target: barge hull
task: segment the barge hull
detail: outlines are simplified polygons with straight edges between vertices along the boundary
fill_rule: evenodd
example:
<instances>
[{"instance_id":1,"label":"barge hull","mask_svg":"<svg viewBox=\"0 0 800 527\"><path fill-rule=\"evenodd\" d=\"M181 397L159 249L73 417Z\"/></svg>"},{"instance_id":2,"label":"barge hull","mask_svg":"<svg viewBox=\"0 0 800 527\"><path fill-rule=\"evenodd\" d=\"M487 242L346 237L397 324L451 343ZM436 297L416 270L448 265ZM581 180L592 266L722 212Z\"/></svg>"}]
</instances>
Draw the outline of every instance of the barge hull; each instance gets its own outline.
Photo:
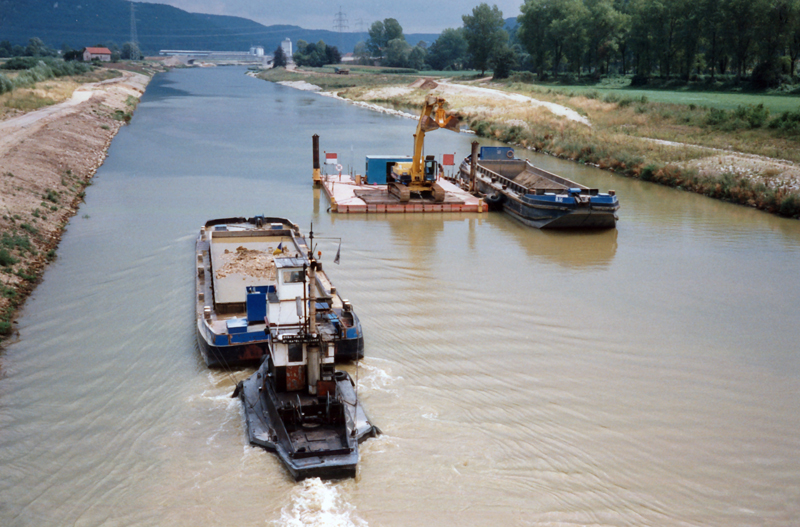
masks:
<instances>
[{"instance_id":1,"label":"barge hull","mask_svg":"<svg viewBox=\"0 0 800 527\"><path fill-rule=\"evenodd\" d=\"M268 352L268 340L255 343L225 346L216 346L208 343L198 331L197 342L206 365L213 368L244 367L258 365ZM357 338L337 341L335 345L335 362L350 362L359 360L364 358L364 340L362 335Z\"/></svg>"},{"instance_id":2,"label":"barge hull","mask_svg":"<svg viewBox=\"0 0 800 527\"><path fill-rule=\"evenodd\" d=\"M528 203L524 203L506 194L502 202L502 210L518 221L536 228L559 229L608 229L616 227L616 217L614 212L594 209L590 206L576 207L537 207ZM493 188L479 182L479 189L487 193L496 192Z\"/></svg>"},{"instance_id":3,"label":"barge hull","mask_svg":"<svg viewBox=\"0 0 800 527\"><path fill-rule=\"evenodd\" d=\"M604 194L533 166L526 160L510 159L506 160L495 159L477 163L474 183L477 191L486 196L487 203L492 207L505 212L523 224L542 229L612 229L616 227L618 203L614 193ZM471 163L468 157L459 168L462 181L470 181ZM514 150L507 149L512 155Z\"/></svg>"},{"instance_id":4,"label":"barge hull","mask_svg":"<svg viewBox=\"0 0 800 527\"><path fill-rule=\"evenodd\" d=\"M197 341L202 355L207 366L214 368L241 367L254 365L259 363L268 352L268 341L227 346L220 346L210 345L202 336L198 334Z\"/></svg>"},{"instance_id":5,"label":"barge hull","mask_svg":"<svg viewBox=\"0 0 800 527\"><path fill-rule=\"evenodd\" d=\"M522 223L536 228L559 229L613 229L616 225L616 220L613 213L590 211L577 211L567 212L560 216L550 217L541 217L525 216L520 214L512 208L504 206L504 211L516 220Z\"/></svg>"}]
</instances>

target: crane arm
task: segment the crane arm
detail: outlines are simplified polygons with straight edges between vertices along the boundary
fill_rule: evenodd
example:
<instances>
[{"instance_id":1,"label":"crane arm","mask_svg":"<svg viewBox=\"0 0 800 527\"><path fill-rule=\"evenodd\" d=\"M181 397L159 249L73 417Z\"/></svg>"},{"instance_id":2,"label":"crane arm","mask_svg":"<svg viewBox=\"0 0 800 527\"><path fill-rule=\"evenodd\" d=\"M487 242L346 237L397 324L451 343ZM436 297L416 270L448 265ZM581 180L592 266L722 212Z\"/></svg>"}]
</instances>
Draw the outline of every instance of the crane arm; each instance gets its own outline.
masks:
<instances>
[{"instance_id":1,"label":"crane arm","mask_svg":"<svg viewBox=\"0 0 800 527\"><path fill-rule=\"evenodd\" d=\"M448 115L444 109L445 99L430 94L426 99L424 106L421 113L416 132L414 135L414 151L411 174L412 178L416 178L423 172L422 161L422 157L425 133L441 128L443 128L459 133L459 119L453 115Z\"/></svg>"}]
</instances>

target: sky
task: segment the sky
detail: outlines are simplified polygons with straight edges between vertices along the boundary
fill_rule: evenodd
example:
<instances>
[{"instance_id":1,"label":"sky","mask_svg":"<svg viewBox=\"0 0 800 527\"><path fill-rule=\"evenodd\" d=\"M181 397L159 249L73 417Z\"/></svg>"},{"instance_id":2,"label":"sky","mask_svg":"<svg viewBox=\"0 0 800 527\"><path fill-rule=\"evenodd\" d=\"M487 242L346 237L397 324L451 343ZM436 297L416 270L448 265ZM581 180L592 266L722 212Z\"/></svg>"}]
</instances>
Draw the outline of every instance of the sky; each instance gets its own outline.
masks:
<instances>
[{"instance_id":1,"label":"sky","mask_svg":"<svg viewBox=\"0 0 800 527\"><path fill-rule=\"evenodd\" d=\"M137 0L151 3L168 4L189 12L236 16L250 19L265 25L286 24L299 26L308 29L322 29L335 30L336 13L341 9L350 32L366 31L374 21L389 18L396 18L406 33L438 33L447 28L462 27L462 15L471 13L472 9L481 2L477 0L355 0L334 2L322 0ZM519 15L523 0L498 0L488 5L497 5L505 19Z\"/></svg>"}]
</instances>

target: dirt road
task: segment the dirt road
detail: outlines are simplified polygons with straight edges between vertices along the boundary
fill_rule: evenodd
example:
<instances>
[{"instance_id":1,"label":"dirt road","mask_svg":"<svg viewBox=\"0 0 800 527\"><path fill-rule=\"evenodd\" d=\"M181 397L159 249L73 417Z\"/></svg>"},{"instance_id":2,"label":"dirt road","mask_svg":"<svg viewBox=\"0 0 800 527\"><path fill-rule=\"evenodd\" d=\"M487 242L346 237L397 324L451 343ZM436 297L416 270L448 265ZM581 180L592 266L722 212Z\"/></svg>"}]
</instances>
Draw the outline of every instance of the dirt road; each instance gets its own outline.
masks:
<instances>
[{"instance_id":1,"label":"dirt road","mask_svg":"<svg viewBox=\"0 0 800 527\"><path fill-rule=\"evenodd\" d=\"M132 113L150 79L147 75L124 71L121 77L84 85L77 89L70 100L0 122L0 245L0 335L11 330L10 322L16 309L30 292L47 263L53 258L64 227L77 210L86 187L105 158L108 147L119 129Z\"/></svg>"}]
</instances>

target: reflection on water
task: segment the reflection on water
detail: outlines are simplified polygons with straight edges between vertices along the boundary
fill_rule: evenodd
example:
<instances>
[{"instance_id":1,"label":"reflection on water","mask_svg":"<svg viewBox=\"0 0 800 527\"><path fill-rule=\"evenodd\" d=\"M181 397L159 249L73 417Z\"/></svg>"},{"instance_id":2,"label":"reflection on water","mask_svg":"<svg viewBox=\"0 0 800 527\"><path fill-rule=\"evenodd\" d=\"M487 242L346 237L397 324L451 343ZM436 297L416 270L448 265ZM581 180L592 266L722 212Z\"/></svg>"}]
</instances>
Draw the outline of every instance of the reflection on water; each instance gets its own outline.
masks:
<instances>
[{"instance_id":1,"label":"reflection on water","mask_svg":"<svg viewBox=\"0 0 800 527\"><path fill-rule=\"evenodd\" d=\"M793 525L800 516L800 358L797 354L800 235L799 223L535 154L533 163L592 187L617 190L622 204L618 229L596 233L560 233L528 228L501 214L330 215L325 198L311 188L311 134L320 133L323 150L337 151L360 169L365 154L403 153L410 145L413 121L373 113L333 100L245 77L243 68L176 70L154 78L131 123L120 132L59 248L59 256L22 312L19 339L0 354L0 516L1 525L436 525ZM363 443L357 480L294 484L273 454L246 445L239 402L229 397L236 382L253 371L208 372L195 346L192 265L194 232L209 218L259 214L289 217L306 231L313 221L326 272L356 307L365 331L367 360L344 367L358 380L361 399L385 435ZM432 133L427 152L469 153L472 136ZM339 241L323 238L342 238L341 265L333 264Z\"/></svg>"},{"instance_id":2,"label":"reflection on water","mask_svg":"<svg viewBox=\"0 0 800 527\"><path fill-rule=\"evenodd\" d=\"M519 245L525 249L529 257L541 259L563 266L574 268L607 266L614 258L617 248L618 231L614 229L604 230L567 231L553 230L534 230L509 218L508 228L502 230L517 238ZM503 222L498 221L499 226L505 226Z\"/></svg>"}]
</instances>

